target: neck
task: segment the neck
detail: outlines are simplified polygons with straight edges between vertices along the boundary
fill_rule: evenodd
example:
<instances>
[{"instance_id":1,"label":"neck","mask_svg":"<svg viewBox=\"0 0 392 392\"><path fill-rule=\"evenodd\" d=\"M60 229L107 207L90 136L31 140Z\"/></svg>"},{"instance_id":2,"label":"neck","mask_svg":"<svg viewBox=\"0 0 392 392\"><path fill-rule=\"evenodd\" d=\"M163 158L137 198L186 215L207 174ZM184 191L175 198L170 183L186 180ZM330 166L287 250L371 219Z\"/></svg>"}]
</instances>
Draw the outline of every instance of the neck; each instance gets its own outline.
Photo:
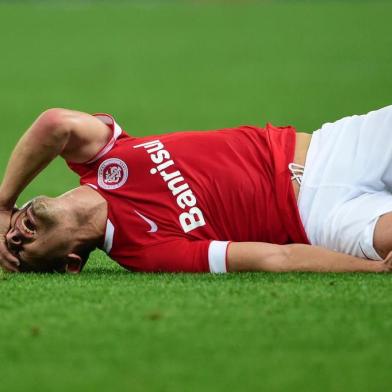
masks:
<instances>
[{"instance_id":1,"label":"neck","mask_svg":"<svg viewBox=\"0 0 392 392\"><path fill-rule=\"evenodd\" d=\"M79 228L76 234L80 242L84 242L88 241L97 246L101 246L104 240L105 230L107 219L108 208L106 200L97 192L88 186L80 186L60 196L63 202L70 205L73 216Z\"/></svg>"}]
</instances>

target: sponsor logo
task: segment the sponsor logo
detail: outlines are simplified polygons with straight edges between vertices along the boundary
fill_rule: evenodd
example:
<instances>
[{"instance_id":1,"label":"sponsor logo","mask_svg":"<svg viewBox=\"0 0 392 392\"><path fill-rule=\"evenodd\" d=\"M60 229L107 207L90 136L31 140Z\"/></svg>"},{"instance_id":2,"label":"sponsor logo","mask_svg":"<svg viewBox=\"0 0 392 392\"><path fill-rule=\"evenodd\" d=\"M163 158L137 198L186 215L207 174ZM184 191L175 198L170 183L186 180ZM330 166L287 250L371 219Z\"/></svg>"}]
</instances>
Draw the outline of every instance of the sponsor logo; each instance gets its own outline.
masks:
<instances>
[{"instance_id":1,"label":"sponsor logo","mask_svg":"<svg viewBox=\"0 0 392 392\"><path fill-rule=\"evenodd\" d=\"M178 207L185 211L180 214L178 218L183 231L186 233L203 226L206 224L202 211L197 206L197 200L195 196L179 170L176 170L176 164L171 158L170 152L166 150L160 140L155 140L153 141L137 145L132 148L144 148L149 155L152 162L157 166L150 169L150 174L153 175L159 173L160 178L165 182L169 190L176 201Z\"/></svg>"},{"instance_id":2,"label":"sponsor logo","mask_svg":"<svg viewBox=\"0 0 392 392\"><path fill-rule=\"evenodd\" d=\"M150 219L146 217L136 210L134 210L137 215L150 225L150 230L149 230L146 232L153 233L154 233L158 231L158 227L156 223Z\"/></svg>"},{"instance_id":3,"label":"sponsor logo","mask_svg":"<svg viewBox=\"0 0 392 392\"><path fill-rule=\"evenodd\" d=\"M123 184L124 185L128 177L128 168L126 164L120 159L114 158L110 158L101 163L98 170L98 184L101 188L109 190L120 188Z\"/></svg>"}]
</instances>

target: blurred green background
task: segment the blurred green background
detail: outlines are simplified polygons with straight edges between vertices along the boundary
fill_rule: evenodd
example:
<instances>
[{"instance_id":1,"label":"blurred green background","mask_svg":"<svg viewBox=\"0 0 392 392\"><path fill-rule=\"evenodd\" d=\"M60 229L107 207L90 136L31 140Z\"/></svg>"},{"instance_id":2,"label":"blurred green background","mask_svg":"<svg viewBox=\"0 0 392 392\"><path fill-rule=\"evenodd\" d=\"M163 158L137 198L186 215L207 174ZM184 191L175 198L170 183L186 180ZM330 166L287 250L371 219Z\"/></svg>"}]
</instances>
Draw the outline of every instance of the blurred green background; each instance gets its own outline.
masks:
<instances>
[{"instance_id":1,"label":"blurred green background","mask_svg":"<svg viewBox=\"0 0 392 392\"><path fill-rule=\"evenodd\" d=\"M2 173L13 145L40 112L51 107L64 107L90 112L110 112L130 134L139 135L190 129L212 129L247 124L263 125L268 121L278 125L294 124L298 130L310 132L345 115L363 113L392 103L392 1L54 1L47 1L0 1L0 168ZM379 277L249 274L238 276L131 275L110 262L98 253L80 277L0 275L0 391L62 391L77 390L192 391L263 390L388 391L392 384L390 368L392 303L389 277ZM78 180L59 159L22 194L20 203L37 194L54 196L78 184Z\"/></svg>"},{"instance_id":2,"label":"blurred green background","mask_svg":"<svg viewBox=\"0 0 392 392\"><path fill-rule=\"evenodd\" d=\"M108 112L114 114L122 126L132 134L158 133L186 129L212 129L241 124L263 124L268 121L278 125L293 124L298 130L313 131L323 123L349 114L365 112L391 103L392 79L392 2L364 1L334 2L264 1L260 2L156 1L49 1L45 2L25 1L0 2L0 38L1 46L0 67L1 149L0 162L6 162L10 148L39 113L49 107L65 107L90 112ZM43 178L32 185L32 193L57 194L75 183L75 178L66 171L61 171L61 180L56 184ZM52 176L59 168L53 167Z\"/></svg>"}]
</instances>

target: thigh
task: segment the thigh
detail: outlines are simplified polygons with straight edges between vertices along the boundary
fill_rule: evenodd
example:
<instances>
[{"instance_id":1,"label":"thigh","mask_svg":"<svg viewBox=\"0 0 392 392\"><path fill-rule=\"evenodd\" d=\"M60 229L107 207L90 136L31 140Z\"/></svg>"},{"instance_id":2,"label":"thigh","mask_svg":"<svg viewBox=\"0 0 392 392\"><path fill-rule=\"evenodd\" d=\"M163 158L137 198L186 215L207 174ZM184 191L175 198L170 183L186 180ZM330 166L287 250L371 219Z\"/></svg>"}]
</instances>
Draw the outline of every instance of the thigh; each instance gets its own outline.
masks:
<instances>
[{"instance_id":1,"label":"thigh","mask_svg":"<svg viewBox=\"0 0 392 392\"><path fill-rule=\"evenodd\" d=\"M321 175L324 185L342 185L354 187L365 192L372 192L386 190L392 191L392 105L384 108L361 115L346 117L333 123L326 123L317 131L313 135L306 162L303 182L309 185L318 184Z\"/></svg>"},{"instance_id":2,"label":"thigh","mask_svg":"<svg viewBox=\"0 0 392 392\"><path fill-rule=\"evenodd\" d=\"M388 212L378 218L374 232L374 247L377 253L384 259L392 249L392 212Z\"/></svg>"},{"instance_id":3,"label":"thigh","mask_svg":"<svg viewBox=\"0 0 392 392\"><path fill-rule=\"evenodd\" d=\"M328 248L355 256L370 259L379 260L385 256L385 252L392 249L392 229L387 227L389 223L392 227L392 194L385 191L383 192L363 194L345 202L332 211L329 217L320 229L319 244Z\"/></svg>"},{"instance_id":4,"label":"thigh","mask_svg":"<svg viewBox=\"0 0 392 392\"><path fill-rule=\"evenodd\" d=\"M374 200L369 195L376 194L375 200L384 192L388 199L387 193L392 191L392 105L364 115L347 117L333 123L324 124L320 130L314 132L306 159L304 173L298 199L298 207L305 230L311 243L327 242L332 244L336 242L335 238L331 239L332 234L326 228L327 224L334 222L333 217L338 210L341 215L345 208L350 206L359 205L366 200ZM371 208L380 215L372 215L374 219L388 210L379 212L378 206L373 203ZM328 231L328 241L325 239Z\"/></svg>"}]
</instances>

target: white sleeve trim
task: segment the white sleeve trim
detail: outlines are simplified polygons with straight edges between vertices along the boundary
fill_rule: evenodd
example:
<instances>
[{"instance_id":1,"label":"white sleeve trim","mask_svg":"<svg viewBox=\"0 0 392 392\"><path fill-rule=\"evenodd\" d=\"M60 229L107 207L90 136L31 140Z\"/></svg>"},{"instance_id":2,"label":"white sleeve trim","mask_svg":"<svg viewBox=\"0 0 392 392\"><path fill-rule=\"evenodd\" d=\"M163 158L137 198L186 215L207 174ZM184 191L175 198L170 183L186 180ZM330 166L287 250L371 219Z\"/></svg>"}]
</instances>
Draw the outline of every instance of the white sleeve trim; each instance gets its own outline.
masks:
<instances>
[{"instance_id":1,"label":"white sleeve trim","mask_svg":"<svg viewBox=\"0 0 392 392\"><path fill-rule=\"evenodd\" d=\"M114 233L115 229L114 226L110 220L108 218L107 222L105 236L103 248L106 253L109 254L112 248L113 244Z\"/></svg>"},{"instance_id":2,"label":"white sleeve trim","mask_svg":"<svg viewBox=\"0 0 392 392\"><path fill-rule=\"evenodd\" d=\"M226 253L229 241L211 241L208 251L208 255L209 267L211 273L227 273L226 264Z\"/></svg>"},{"instance_id":3,"label":"white sleeve trim","mask_svg":"<svg viewBox=\"0 0 392 392\"><path fill-rule=\"evenodd\" d=\"M104 148L95 156L90 160L86 164L90 164L96 161L102 157L110 151L113 147L116 141L120 135L121 135L122 131L121 127L117 124L113 117L107 114L95 114L94 116L106 125L110 127L113 131L112 137L111 138Z\"/></svg>"}]
</instances>

